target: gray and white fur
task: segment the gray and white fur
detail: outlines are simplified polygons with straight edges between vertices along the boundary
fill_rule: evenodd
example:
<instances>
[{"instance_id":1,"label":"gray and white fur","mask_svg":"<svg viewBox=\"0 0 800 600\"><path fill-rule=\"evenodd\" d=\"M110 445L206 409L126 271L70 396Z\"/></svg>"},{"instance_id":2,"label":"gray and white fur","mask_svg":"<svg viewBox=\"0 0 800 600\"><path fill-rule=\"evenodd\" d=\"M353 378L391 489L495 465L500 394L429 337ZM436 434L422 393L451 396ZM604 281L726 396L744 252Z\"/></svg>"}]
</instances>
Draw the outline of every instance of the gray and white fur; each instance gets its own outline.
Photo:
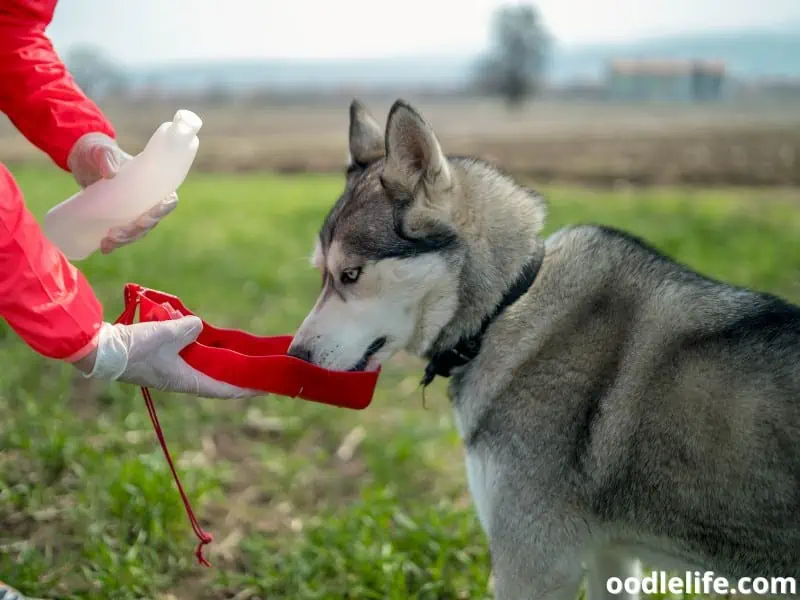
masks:
<instances>
[{"instance_id":1,"label":"gray and white fur","mask_svg":"<svg viewBox=\"0 0 800 600\"><path fill-rule=\"evenodd\" d=\"M547 208L542 197L480 159L446 156L431 126L406 102L396 101L383 129L357 99L350 107L349 160L344 191L323 223L312 258L324 281L319 298L297 333L289 353L327 368L372 370L401 350L430 359L478 330L527 262L538 256L542 263L531 287L487 327L477 357L453 371L448 387L456 424L465 446L468 483L480 523L489 539L497 600L574 599L585 576L591 600L610 597L605 579L636 574L640 562L653 568L710 571L725 577L800 577L800 308L776 297L719 282L690 270L632 235L612 228L580 224L541 238Z\"/></svg>"}]
</instances>

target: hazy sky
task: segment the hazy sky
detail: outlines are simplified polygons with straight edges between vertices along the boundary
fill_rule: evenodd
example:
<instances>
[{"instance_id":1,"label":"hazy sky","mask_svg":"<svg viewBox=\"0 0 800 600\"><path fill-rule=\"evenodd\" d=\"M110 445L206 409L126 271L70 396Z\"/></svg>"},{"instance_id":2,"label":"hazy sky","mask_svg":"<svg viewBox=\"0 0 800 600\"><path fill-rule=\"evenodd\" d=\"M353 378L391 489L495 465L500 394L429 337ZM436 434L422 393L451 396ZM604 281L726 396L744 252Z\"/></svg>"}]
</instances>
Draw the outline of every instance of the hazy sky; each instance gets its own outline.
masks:
<instances>
[{"instance_id":1,"label":"hazy sky","mask_svg":"<svg viewBox=\"0 0 800 600\"><path fill-rule=\"evenodd\" d=\"M501 0L82 0L61 0L49 32L58 50L63 52L73 44L86 41L103 47L113 58L131 64L153 63L201 58L344 58L476 52L486 45L488 17ZM538 4L552 33L562 42L569 44L624 40L651 35L705 29L724 29L773 24L789 20L800 21L800 0L538 0Z\"/></svg>"}]
</instances>

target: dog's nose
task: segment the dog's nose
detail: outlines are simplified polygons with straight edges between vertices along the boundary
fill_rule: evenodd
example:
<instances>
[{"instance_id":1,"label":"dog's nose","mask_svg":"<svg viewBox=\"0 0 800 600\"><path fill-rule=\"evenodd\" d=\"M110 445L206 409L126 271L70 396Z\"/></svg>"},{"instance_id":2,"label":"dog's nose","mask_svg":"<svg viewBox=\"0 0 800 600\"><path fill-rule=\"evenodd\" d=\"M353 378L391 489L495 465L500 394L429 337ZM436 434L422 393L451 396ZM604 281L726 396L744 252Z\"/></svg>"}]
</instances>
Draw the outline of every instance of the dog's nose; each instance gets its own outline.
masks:
<instances>
[{"instance_id":1,"label":"dog's nose","mask_svg":"<svg viewBox=\"0 0 800 600\"><path fill-rule=\"evenodd\" d=\"M287 353L288 355L310 363L312 362L312 352L309 346L301 345L294 346L290 347Z\"/></svg>"}]
</instances>

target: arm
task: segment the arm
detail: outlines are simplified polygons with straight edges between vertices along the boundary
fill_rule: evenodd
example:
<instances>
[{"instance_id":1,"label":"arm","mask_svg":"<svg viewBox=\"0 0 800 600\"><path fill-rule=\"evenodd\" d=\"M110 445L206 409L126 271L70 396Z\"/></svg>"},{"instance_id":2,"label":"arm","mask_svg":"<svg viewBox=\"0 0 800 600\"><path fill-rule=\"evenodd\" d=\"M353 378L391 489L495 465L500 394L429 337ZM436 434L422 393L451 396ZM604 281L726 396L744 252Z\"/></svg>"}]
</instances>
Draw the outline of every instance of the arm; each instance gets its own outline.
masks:
<instances>
[{"instance_id":1,"label":"arm","mask_svg":"<svg viewBox=\"0 0 800 600\"><path fill-rule=\"evenodd\" d=\"M115 133L112 126L95 103L81 91L55 51L44 30L52 20L56 0L3 0L0 4L0 109L29 141L48 155L61 169L68 170L67 158L76 141L87 133L103 133L114 139Z\"/></svg>"},{"instance_id":2,"label":"arm","mask_svg":"<svg viewBox=\"0 0 800 600\"><path fill-rule=\"evenodd\" d=\"M97 344L98 334L103 322L103 309L84 276L46 239L30 211L26 208L21 192L9 171L0 163L0 315L19 336L33 349L46 357L73 362L92 352Z\"/></svg>"},{"instance_id":3,"label":"arm","mask_svg":"<svg viewBox=\"0 0 800 600\"><path fill-rule=\"evenodd\" d=\"M46 357L70 362L88 377L103 380L117 380L142 386L205 397L230 398L255 396L261 392L239 388L213 379L190 367L179 355L183 348L194 341L202 331L202 321L194 315L163 322L148 322L128 325L104 323L102 306L84 277L46 238L24 204L21 192L9 171L0 163L0 315L29 347Z\"/></svg>"},{"instance_id":4,"label":"arm","mask_svg":"<svg viewBox=\"0 0 800 600\"><path fill-rule=\"evenodd\" d=\"M100 178L113 177L120 164L131 158L116 146L114 129L97 105L81 91L56 53L44 30L52 20L56 0L0 0L0 109L29 141L50 156L59 167L71 172L79 185L84 188ZM177 194L172 194L131 224L109 233L102 243L103 252L110 252L143 237L177 206Z\"/></svg>"}]
</instances>

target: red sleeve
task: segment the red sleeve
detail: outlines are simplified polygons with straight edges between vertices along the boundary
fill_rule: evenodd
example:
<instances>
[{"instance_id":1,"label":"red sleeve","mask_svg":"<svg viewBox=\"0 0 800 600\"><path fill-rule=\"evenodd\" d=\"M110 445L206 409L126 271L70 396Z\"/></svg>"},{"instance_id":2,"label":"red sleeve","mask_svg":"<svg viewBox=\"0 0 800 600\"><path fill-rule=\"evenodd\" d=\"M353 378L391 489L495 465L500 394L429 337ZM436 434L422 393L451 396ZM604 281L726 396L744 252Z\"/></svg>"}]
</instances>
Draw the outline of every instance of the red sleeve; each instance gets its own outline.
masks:
<instances>
[{"instance_id":1,"label":"red sleeve","mask_svg":"<svg viewBox=\"0 0 800 600\"><path fill-rule=\"evenodd\" d=\"M85 356L96 345L96 336L103 321L103 308L86 279L44 235L34 217L26 207L20 190L7 168L0 163L0 315L29 346L42 355L52 358L73 361Z\"/></svg>"},{"instance_id":2,"label":"red sleeve","mask_svg":"<svg viewBox=\"0 0 800 600\"><path fill-rule=\"evenodd\" d=\"M48 155L61 169L68 170L67 157L75 142L86 133L99 132L115 138L114 130L97 105L85 95L68 72L45 33L45 29L52 19L57 0L0 0L0 109L29 141Z\"/></svg>"}]
</instances>

